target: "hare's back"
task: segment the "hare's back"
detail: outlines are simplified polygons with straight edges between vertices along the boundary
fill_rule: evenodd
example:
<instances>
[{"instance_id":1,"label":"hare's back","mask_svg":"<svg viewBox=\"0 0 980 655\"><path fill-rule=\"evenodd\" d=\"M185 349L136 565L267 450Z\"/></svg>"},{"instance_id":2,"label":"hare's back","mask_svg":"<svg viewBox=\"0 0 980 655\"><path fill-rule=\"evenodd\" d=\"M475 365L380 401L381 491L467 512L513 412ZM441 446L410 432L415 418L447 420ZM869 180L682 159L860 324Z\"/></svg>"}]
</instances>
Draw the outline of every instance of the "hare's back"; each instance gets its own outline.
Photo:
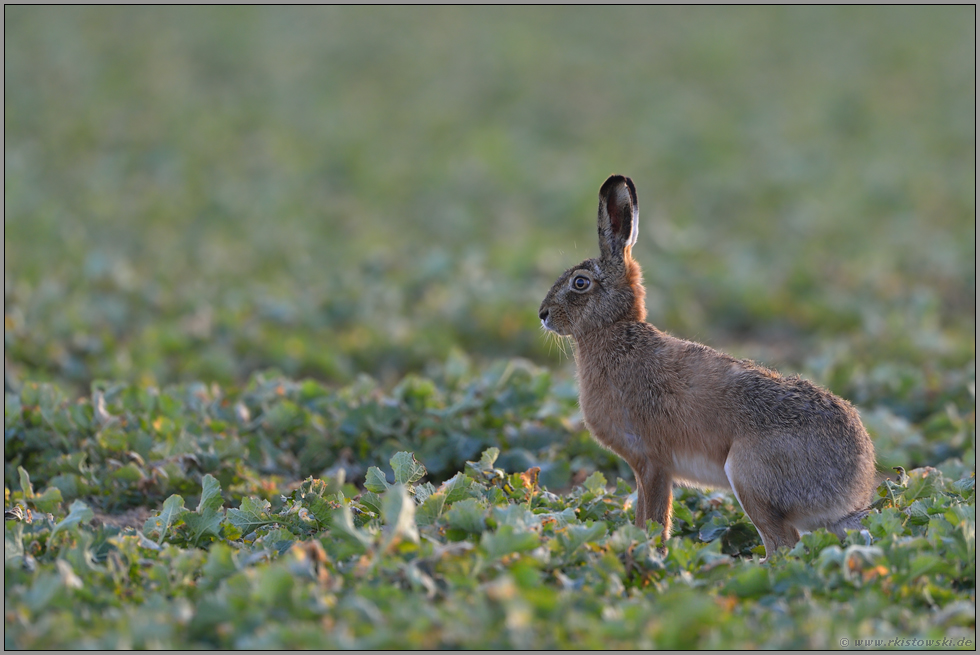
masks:
<instances>
[{"instance_id":1,"label":"hare's back","mask_svg":"<svg viewBox=\"0 0 980 655\"><path fill-rule=\"evenodd\" d=\"M856 411L847 401L799 376L784 377L775 372L747 362L740 362L742 370L734 376L731 392L745 419L756 431L766 432L773 431L781 433L803 430L820 433L844 434L863 429Z\"/></svg>"}]
</instances>

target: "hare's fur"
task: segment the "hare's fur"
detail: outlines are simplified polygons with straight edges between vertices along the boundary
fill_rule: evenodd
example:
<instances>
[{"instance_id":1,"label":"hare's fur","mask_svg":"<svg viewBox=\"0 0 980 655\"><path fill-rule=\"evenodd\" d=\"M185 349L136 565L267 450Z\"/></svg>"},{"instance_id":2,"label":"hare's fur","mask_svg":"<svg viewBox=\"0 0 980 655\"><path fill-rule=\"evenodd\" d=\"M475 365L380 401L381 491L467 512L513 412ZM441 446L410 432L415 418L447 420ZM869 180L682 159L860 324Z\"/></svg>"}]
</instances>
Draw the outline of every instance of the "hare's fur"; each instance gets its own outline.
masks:
<instances>
[{"instance_id":1,"label":"hare's fur","mask_svg":"<svg viewBox=\"0 0 980 655\"><path fill-rule=\"evenodd\" d=\"M675 338L646 323L641 269L630 253L637 236L637 201L631 179L613 175L601 187L598 217L600 257L583 262L562 274L544 299L539 312L544 328L574 338L581 406L588 427L599 442L621 456L632 467L637 483L636 524L643 527L650 518L664 525L664 541L670 534L673 483L731 489L762 537L768 558L780 546L792 546L799 538L799 532L824 527L843 538L845 530L859 528L876 484L874 447L855 410L848 402L799 377L785 377L747 360L739 360L703 345Z\"/></svg>"}]
</instances>

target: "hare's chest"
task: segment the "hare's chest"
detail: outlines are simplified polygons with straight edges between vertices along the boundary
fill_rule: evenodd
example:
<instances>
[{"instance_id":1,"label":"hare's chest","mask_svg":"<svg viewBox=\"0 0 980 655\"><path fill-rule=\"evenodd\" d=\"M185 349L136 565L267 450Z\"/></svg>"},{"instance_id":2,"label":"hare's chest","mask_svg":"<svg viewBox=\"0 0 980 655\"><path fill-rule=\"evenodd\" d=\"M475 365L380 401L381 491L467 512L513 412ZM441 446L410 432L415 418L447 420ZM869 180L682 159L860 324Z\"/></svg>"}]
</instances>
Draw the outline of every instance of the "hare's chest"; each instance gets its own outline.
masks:
<instances>
[{"instance_id":1,"label":"hare's chest","mask_svg":"<svg viewBox=\"0 0 980 655\"><path fill-rule=\"evenodd\" d=\"M601 444L630 462L645 451L645 441L637 418L631 416L628 409L611 397L612 393L590 393L584 388L580 394L580 403L587 426L595 439ZM615 389L607 389L614 393Z\"/></svg>"}]
</instances>

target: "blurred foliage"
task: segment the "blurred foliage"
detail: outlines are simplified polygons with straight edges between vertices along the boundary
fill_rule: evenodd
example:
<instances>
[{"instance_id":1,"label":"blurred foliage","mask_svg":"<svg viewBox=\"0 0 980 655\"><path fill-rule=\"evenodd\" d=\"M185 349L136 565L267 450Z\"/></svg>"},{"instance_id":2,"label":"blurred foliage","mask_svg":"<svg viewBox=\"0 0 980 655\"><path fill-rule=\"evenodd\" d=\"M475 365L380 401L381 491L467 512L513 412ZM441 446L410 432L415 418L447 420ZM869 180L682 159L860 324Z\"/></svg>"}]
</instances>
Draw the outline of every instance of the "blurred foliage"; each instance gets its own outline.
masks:
<instances>
[{"instance_id":1,"label":"blurred foliage","mask_svg":"<svg viewBox=\"0 0 980 655\"><path fill-rule=\"evenodd\" d=\"M5 6L4 318L5 640L6 648L830 648L846 637L975 640L975 7L237 7L57 7ZM566 347L541 336L535 311L560 271L594 254L595 190L613 171L630 175L638 185L642 220L635 253L646 273L650 321L669 331L813 379L856 403L876 445L879 465L910 470L884 482L865 530L842 543L820 530L761 566L759 537L730 494L676 490L677 531L661 554L658 527L634 528L628 467L593 441L582 424Z\"/></svg>"},{"instance_id":2,"label":"blurred foliage","mask_svg":"<svg viewBox=\"0 0 980 655\"><path fill-rule=\"evenodd\" d=\"M599 468L610 475L629 475L626 464L592 440L582 422L574 387L523 360L501 361L477 372L458 354L437 370L435 379L409 375L388 394L365 375L352 385L333 390L312 380L298 382L269 373L259 374L241 391L194 383L161 390L101 382L94 384L91 397L70 401L53 385L28 383L19 395L7 394L5 409L5 480L16 480L19 467L29 471L34 480L56 487L67 500L84 497L106 511L114 512L160 502L172 493L190 493L201 485L202 475L213 475L233 497L256 493L271 499L286 486L311 475L340 475L349 482L371 482L368 468L384 464L397 451L411 448L434 480L441 483L486 448L494 445L503 451L499 464L511 472L539 466L541 483L553 489L567 488L574 474L582 479Z\"/></svg>"},{"instance_id":3,"label":"blurred foliage","mask_svg":"<svg viewBox=\"0 0 980 655\"><path fill-rule=\"evenodd\" d=\"M409 452L396 453L390 460L396 484L389 484L379 469L379 494L348 498L339 478L307 479L274 509L268 501L248 496L226 511L219 482L205 475L197 509L188 509L182 496L172 495L141 529L92 525L93 511L77 500L66 517L37 515L32 521L5 522L5 648L522 648L828 648L841 645L839 639L902 638L916 645L975 647L975 477L960 462L950 462L945 470L919 469L881 486L875 512L843 543L821 529L760 565L758 539L730 500L688 492L678 497L678 518L684 534L662 542L660 526L651 522L645 531L630 523L635 497L622 481L612 487L598 471L565 496L539 488L537 467L510 475L495 466L498 450L492 447L441 486L416 485L427 473ZM30 483L11 499L29 515Z\"/></svg>"},{"instance_id":4,"label":"blurred foliage","mask_svg":"<svg viewBox=\"0 0 980 655\"><path fill-rule=\"evenodd\" d=\"M388 393L375 380L363 375L353 384L335 389L313 380L296 381L270 372L258 374L242 389L192 383L161 389L101 381L94 383L90 396L71 400L52 384L27 383L18 394L6 393L4 419L4 478L15 481L23 469L36 481L58 490L57 501L83 498L107 513L154 505L172 494L193 494L206 474L215 477L232 498L258 494L270 500L308 476L339 475L342 482L362 484L373 493L387 488L383 477L369 469L385 464L396 451L411 450L435 482L445 481L488 446L499 449L499 466L511 473L538 467L540 485L559 491L599 470L611 479L633 477L626 463L594 442L581 419L575 386L524 360L502 360L480 368L456 352L443 365L431 367L431 377L408 375ZM862 417L874 440L880 467L937 465L953 457L975 463L975 400L955 387L943 391L933 413L917 425L881 406Z\"/></svg>"},{"instance_id":5,"label":"blurred foliage","mask_svg":"<svg viewBox=\"0 0 980 655\"><path fill-rule=\"evenodd\" d=\"M289 374L345 383L365 371L390 384L457 346L472 354L557 361L537 330L536 306L560 271L594 252L595 190L610 172L630 174L640 190L641 236L635 251L647 274L650 321L670 331L806 371L813 353L867 373L883 360L933 373L975 360L975 11L973 7L628 8L56 7L5 7L5 370L12 381L53 379L86 393L91 380L245 382L251 372L273 366ZM825 381L847 394L848 383L832 370Z\"/></svg>"},{"instance_id":6,"label":"blurred foliage","mask_svg":"<svg viewBox=\"0 0 980 655\"><path fill-rule=\"evenodd\" d=\"M912 457L943 463L884 481L864 530L843 544L823 530L807 535L791 552L760 565L761 539L730 493L675 490L675 530L664 556L655 523L645 531L631 525L636 499L622 461L600 448L584 429L571 385L520 359L476 370L457 354L431 378L408 376L388 394L367 376L342 389L260 373L241 391L196 383L162 389L96 382L90 397L73 402L51 385L26 384L19 395L5 395L5 646L9 648L417 648L802 647L825 648L840 636L975 639L975 413L971 407L947 410L959 441L941 429L911 436L889 413L880 432L911 448Z\"/></svg>"}]
</instances>

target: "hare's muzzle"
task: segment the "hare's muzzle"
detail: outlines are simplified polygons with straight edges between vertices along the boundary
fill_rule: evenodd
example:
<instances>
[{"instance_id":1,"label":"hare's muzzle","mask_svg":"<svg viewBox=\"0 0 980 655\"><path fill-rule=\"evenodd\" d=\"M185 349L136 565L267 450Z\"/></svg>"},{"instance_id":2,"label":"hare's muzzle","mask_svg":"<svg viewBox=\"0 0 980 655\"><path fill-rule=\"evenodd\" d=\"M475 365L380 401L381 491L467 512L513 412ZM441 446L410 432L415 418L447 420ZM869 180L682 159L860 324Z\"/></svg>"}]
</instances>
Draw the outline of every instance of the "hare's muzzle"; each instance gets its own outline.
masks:
<instances>
[{"instance_id":1,"label":"hare's muzzle","mask_svg":"<svg viewBox=\"0 0 980 655\"><path fill-rule=\"evenodd\" d=\"M543 327L548 330L552 330L547 321L550 315L548 309L541 309L539 312L539 317L541 320Z\"/></svg>"}]
</instances>

